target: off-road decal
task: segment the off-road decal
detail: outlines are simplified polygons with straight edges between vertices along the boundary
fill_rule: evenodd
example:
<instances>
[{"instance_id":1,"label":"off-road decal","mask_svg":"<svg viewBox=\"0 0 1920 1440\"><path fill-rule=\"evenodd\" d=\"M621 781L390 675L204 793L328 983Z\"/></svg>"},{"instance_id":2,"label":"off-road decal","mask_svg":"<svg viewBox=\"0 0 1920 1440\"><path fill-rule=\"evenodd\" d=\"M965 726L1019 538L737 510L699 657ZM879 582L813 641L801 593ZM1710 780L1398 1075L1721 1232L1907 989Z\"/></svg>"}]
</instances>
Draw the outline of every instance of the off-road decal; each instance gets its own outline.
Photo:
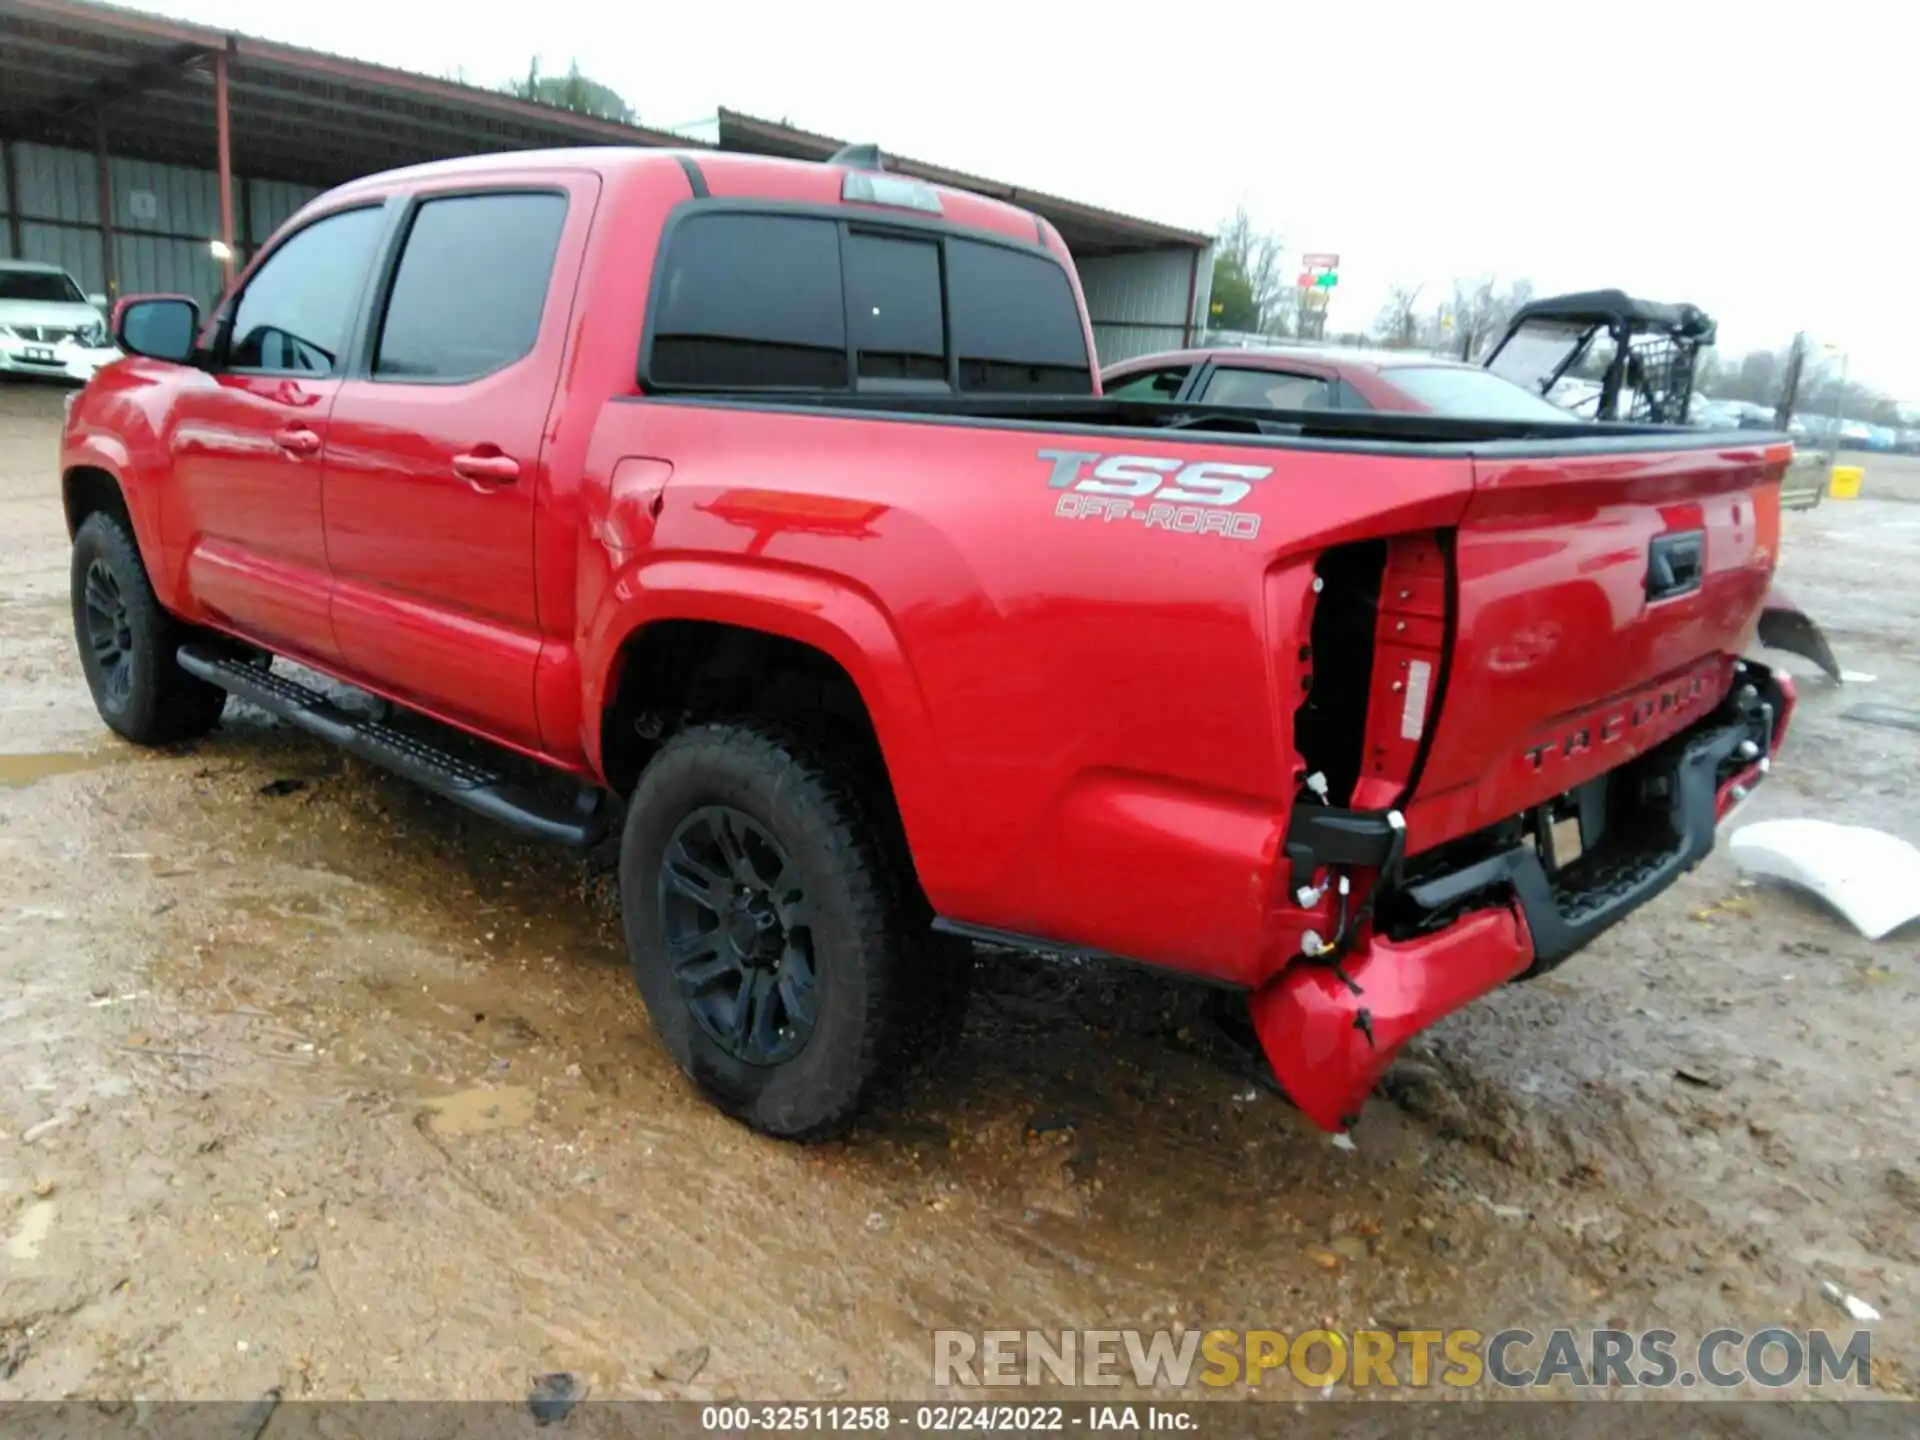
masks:
<instances>
[{"instance_id":1,"label":"off-road decal","mask_svg":"<svg viewBox=\"0 0 1920 1440\"><path fill-rule=\"evenodd\" d=\"M1150 530L1162 529L1172 533L1218 535L1229 539L1252 540L1260 533L1261 516L1255 511L1231 509L1251 494L1254 483L1272 474L1271 467L1208 461L1191 462L1161 457L1041 449L1036 456L1050 465L1049 488L1061 491L1053 513L1064 519L1135 522Z\"/></svg>"}]
</instances>

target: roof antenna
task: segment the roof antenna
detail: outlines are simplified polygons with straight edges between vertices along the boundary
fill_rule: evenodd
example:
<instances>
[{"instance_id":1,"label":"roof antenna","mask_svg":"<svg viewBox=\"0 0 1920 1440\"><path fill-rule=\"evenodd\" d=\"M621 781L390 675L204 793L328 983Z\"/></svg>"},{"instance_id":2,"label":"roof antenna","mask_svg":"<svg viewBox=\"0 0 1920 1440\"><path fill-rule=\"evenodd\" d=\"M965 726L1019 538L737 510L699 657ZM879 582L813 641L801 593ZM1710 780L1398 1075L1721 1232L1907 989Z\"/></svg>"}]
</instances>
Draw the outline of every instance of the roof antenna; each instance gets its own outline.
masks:
<instances>
[{"instance_id":1,"label":"roof antenna","mask_svg":"<svg viewBox=\"0 0 1920 1440\"><path fill-rule=\"evenodd\" d=\"M826 163L857 169L875 171L885 171L886 167L881 150L875 143L845 144Z\"/></svg>"}]
</instances>

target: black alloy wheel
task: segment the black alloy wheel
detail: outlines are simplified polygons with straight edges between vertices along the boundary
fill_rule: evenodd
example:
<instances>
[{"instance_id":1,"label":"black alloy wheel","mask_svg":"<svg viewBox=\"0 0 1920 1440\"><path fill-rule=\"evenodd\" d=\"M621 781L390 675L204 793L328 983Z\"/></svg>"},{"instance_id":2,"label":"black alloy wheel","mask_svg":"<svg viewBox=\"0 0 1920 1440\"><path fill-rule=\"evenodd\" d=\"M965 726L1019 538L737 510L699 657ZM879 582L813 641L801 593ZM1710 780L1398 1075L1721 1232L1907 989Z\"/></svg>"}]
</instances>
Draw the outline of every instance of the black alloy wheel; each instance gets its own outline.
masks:
<instances>
[{"instance_id":1,"label":"black alloy wheel","mask_svg":"<svg viewBox=\"0 0 1920 1440\"><path fill-rule=\"evenodd\" d=\"M103 558L95 558L86 569L84 585L84 619L85 637L96 664L106 701L116 706L124 706L131 692L134 678L134 641L128 607L117 576Z\"/></svg>"},{"instance_id":2,"label":"black alloy wheel","mask_svg":"<svg viewBox=\"0 0 1920 1440\"><path fill-rule=\"evenodd\" d=\"M666 847L659 873L659 906L668 961L681 994L698 1026L728 1055L751 1066L775 1066L800 1053L812 1035L818 1015L811 909L798 869L788 852L763 826L735 807L715 804L692 811L674 830Z\"/></svg>"}]
</instances>

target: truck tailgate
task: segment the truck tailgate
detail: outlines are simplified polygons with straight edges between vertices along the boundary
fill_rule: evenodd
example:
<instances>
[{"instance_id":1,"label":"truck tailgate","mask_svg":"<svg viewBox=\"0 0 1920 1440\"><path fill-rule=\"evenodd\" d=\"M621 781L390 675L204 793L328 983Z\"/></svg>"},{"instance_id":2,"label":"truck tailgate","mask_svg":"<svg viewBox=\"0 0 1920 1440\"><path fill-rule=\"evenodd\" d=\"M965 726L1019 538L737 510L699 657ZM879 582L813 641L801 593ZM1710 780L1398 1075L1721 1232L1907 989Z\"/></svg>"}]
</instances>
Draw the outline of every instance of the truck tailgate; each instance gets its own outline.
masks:
<instances>
[{"instance_id":1,"label":"truck tailgate","mask_svg":"<svg viewBox=\"0 0 1920 1440\"><path fill-rule=\"evenodd\" d=\"M1779 491L1791 448L1730 445L1696 450L1476 460L1474 491L1455 542L1455 640L1440 715L1407 813L1410 851L1427 848L1525 810L1632 759L1709 712L1730 686L1732 661L1751 640L1774 565L1779 533Z\"/></svg>"}]
</instances>

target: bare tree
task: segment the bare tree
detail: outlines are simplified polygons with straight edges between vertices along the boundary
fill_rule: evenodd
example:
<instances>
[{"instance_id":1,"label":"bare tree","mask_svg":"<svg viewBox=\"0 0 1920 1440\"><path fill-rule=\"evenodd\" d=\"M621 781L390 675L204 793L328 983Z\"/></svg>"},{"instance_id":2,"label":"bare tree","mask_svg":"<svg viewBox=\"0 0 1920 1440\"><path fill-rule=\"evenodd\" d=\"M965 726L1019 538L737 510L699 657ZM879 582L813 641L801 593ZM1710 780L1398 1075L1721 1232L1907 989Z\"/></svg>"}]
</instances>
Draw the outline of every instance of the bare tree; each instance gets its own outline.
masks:
<instances>
[{"instance_id":1,"label":"bare tree","mask_svg":"<svg viewBox=\"0 0 1920 1440\"><path fill-rule=\"evenodd\" d=\"M1412 348L1419 335L1420 324L1417 307L1424 285L1399 284L1390 288L1387 299L1375 323L1375 336L1385 344L1399 348Z\"/></svg>"},{"instance_id":2,"label":"bare tree","mask_svg":"<svg viewBox=\"0 0 1920 1440\"><path fill-rule=\"evenodd\" d=\"M1452 322L1450 339L1461 359L1467 360L1484 351L1503 333L1515 313L1532 299L1534 287L1531 281L1523 279L1504 284L1494 276L1483 275L1470 279L1457 279L1453 282L1450 307Z\"/></svg>"},{"instance_id":3,"label":"bare tree","mask_svg":"<svg viewBox=\"0 0 1920 1440\"><path fill-rule=\"evenodd\" d=\"M1215 240L1216 275L1222 265L1244 279L1256 331L1272 334L1271 324L1283 314L1289 299L1284 268L1284 240L1276 233L1260 229L1243 205L1225 222Z\"/></svg>"}]
</instances>

